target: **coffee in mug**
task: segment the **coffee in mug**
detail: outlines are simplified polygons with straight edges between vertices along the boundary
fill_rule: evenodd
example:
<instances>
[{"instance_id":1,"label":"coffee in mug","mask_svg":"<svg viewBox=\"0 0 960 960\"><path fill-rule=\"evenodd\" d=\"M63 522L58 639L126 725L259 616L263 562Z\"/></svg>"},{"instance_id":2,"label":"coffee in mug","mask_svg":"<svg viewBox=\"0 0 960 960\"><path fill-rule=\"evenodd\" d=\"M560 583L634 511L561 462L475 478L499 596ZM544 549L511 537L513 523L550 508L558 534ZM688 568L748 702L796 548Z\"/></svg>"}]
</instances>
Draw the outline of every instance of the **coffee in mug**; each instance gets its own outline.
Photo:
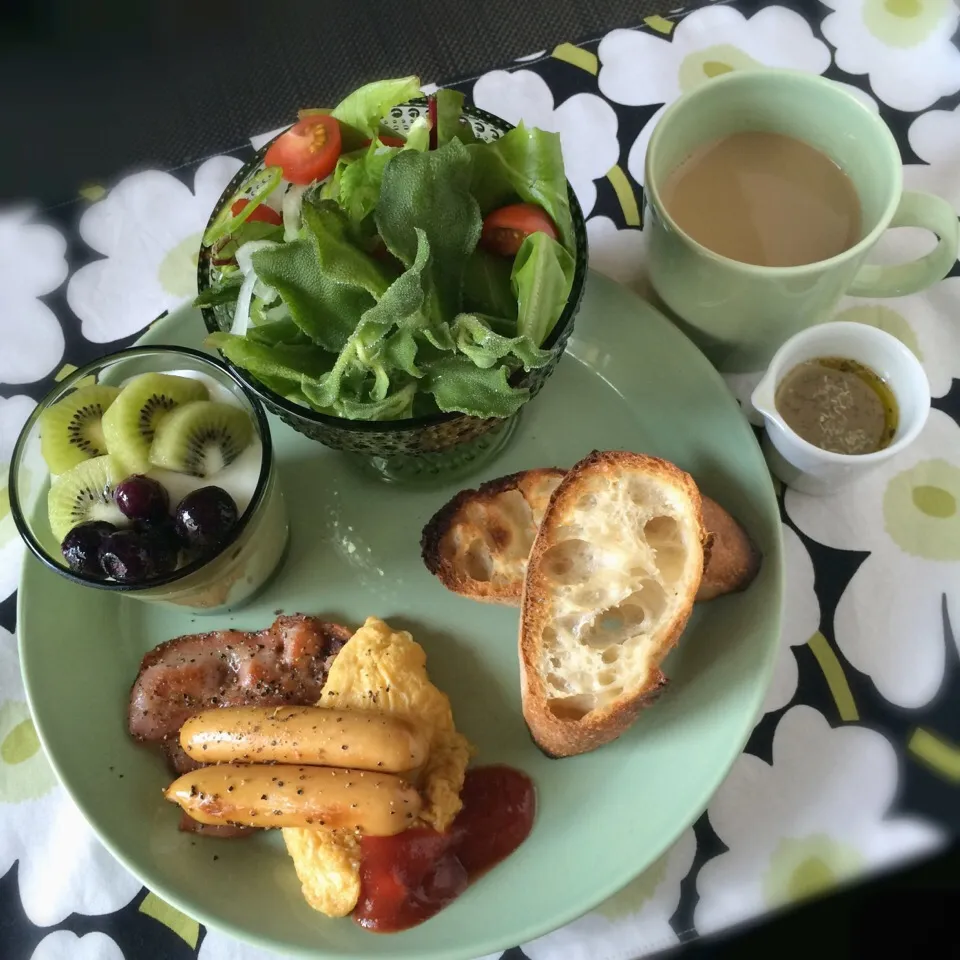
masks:
<instances>
[{"instance_id":1,"label":"coffee in mug","mask_svg":"<svg viewBox=\"0 0 960 960\"><path fill-rule=\"evenodd\" d=\"M861 237L861 211L856 189L848 176L831 158L797 138L774 132L741 131L700 146L667 177L661 190L664 207L682 231L705 247L732 260L769 267L792 267L828 259L853 246Z\"/></svg>"},{"instance_id":2,"label":"coffee in mug","mask_svg":"<svg viewBox=\"0 0 960 960\"><path fill-rule=\"evenodd\" d=\"M960 230L956 212L946 200L929 194L903 191L901 159L897 143L881 118L845 87L813 74L766 68L728 72L681 96L665 110L650 138L645 161L645 219L649 280L658 300L720 370L737 374L763 371L779 347L793 334L827 319L842 296L889 297L913 294L944 278L956 261ZM867 256L885 230L899 226L923 227L938 236L937 247L917 260L890 266L868 264Z\"/></svg>"}]
</instances>

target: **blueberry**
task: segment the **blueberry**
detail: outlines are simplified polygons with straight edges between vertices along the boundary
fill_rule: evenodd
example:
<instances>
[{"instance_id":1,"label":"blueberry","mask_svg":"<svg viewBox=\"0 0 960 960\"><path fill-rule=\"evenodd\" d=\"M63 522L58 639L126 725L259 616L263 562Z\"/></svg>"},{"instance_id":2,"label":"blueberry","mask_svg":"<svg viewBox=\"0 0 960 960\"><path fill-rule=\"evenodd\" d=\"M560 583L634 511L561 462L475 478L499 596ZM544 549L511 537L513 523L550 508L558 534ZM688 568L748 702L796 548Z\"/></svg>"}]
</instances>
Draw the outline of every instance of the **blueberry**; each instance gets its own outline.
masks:
<instances>
[{"instance_id":1,"label":"blueberry","mask_svg":"<svg viewBox=\"0 0 960 960\"><path fill-rule=\"evenodd\" d=\"M73 527L64 539L61 545L62 553L70 569L75 572L102 578L103 572L99 560L99 551L104 540L117 529L114 525L104 521L88 521Z\"/></svg>"},{"instance_id":2,"label":"blueberry","mask_svg":"<svg viewBox=\"0 0 960 960\"><path fill-rule=\"evenodd\" d=\"M142 531L130 528L116 531L108 536L102 543L99 554L101 567L104 573L118 582L127 583L142 583L168 572L173 568L170 564L170 553L167 547L157 538L146 535Z\"/></svg>"},{"instance_id":3,"label":"blueberry","mask_svg":"<svg viewBox=\"0 0 960 960\"><path fill-rule=\"evenodd\" d=\"M144 520L157 519L169 514L169 497L165 488L158 481L143 475L137 474L127 478L117 485L114 496L118 507L125 516L133 520Z\"/></svg>"},{"instance_id":4,"label":"blueberry","mask_svg":"<svg viewBox=\"0 0 960 960\"><path fill-rule=\"evenodd\" d=\"M172 572L178 567L181 545L175 529L172 517L165 514L162 518L150 521L134 521L132 528L145 542L153 558L156 574L161 576Z\"/></svg>"},{"instance_id":5,"label":"blueberry","mask_svg":"<svg viewBox=\"0 0 960 960\"><path fill-rule=\"evenodd\" d=\"M222 544L239 518L237 507L230 495L220 487L208 486L194 491L183 498L176 508L175 523L177 534L185 546L207 552L215 549Z\"/></svg>"}]
</instances>

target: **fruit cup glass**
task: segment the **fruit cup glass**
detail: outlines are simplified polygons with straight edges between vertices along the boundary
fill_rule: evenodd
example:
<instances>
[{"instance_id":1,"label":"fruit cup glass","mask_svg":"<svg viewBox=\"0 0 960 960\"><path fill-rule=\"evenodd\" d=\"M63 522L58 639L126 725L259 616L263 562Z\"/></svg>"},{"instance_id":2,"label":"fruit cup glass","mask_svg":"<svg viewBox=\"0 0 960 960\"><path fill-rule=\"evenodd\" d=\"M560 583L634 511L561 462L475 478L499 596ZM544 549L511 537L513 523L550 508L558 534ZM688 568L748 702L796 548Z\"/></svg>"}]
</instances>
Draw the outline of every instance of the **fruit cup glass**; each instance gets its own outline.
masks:
<instances>
[{"instance_id":1,"label":"fruit cup glass","mask_svg":"<svg viewBox=\"0 0 960 960\"><path fill-rule=\"evenodd\" d=\"M184 348L154 346L131 348L95 361L66 377L39 403L24 426L13 452L9 478L10 510L19 533L33 554L48 568L80 585L112 591L144 601L171 604L197 613L213 613L240 606L256 594L281 564L289 538L288 518L278 479L267 418L261 405L244 384L219 361L197 351ZM261 460L250 502L221 547L215 553L198 558L169 574L141 584L103 580L69 569L48 522L47 507L50 473L40 451L40 419L44 411L76 389L95 383L118 387L132 377L145 373L201 373L229 392L250 417L261 446Z\"/></svg>"}]
</instances>

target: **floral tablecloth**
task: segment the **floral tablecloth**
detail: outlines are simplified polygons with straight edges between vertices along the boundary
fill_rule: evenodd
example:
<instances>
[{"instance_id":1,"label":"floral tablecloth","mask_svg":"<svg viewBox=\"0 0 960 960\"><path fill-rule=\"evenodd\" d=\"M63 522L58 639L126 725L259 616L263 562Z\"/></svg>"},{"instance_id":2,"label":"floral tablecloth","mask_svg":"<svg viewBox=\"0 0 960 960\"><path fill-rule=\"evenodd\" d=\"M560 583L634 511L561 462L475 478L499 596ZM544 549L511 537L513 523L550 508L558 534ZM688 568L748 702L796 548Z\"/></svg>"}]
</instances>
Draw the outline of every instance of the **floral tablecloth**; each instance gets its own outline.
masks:
<instances>
[{"instance_id":1,"label":"floral tablecloth","mask_svg":"<svg viewBox=\"0 0 960 960\"><path fill-rule=\"evenodd\" d=\"M934 410L915 446L854 488L823 499L781 494L788 586L781 654L765 708L747 747L704 814L659 862L601 907L561 930L521 947L532 960L627 960L709 933L938 849L960 825L960 654L960 360L960 268L927 293L891 301L845 300L836 316L881 327L898 336L921 359L930 378ZM960 59L955 37L960 16L950 0L829 0L791 5L743 1L682 11L578 45L566 44L458 84L482 109L560 132L571 182L587 215L592 267L643 290L644 237L641 229L643 160L652 127L672 99L724 72L759 65L800 68L847 84L892 127L902 150L907 186L938 192L960 207ZM202 226L223 187L263 137L234 151L177 168L134 173L109 189L87 184L73 203L45 209L38 204L0 211L0 463L8 460L20 425L56 376L127 343L154 318L194 295L196 253ZM186 960L266 960L268 954L198 925L148 892L105 852L56 782L38 743L21 686L15 642L15 590L23 551L10 518L6 488L0 488L0 952L4 960ZM921 252L930 240L915 230L897 230L883 240L876 259L892 263ZM749 384L739 377L730 387L741 393Z\"/></svg>"}]
</instances>

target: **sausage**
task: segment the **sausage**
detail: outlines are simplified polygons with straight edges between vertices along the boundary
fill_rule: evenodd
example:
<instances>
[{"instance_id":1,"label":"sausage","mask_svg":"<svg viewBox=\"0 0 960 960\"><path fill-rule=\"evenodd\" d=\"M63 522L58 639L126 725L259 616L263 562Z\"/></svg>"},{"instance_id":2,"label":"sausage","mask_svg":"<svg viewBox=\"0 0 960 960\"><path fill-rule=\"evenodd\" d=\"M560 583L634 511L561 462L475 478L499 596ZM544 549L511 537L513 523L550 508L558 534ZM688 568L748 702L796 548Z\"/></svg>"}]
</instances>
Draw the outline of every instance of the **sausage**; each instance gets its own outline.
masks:
<instances>
[{"instance_id":1,"label":"sausage","mask_svg":"<svg viewBox=\"0 0 960 960\"><path fill-rule=\"evenodd\" d=\"M225 825L214 825L201 823L190 817L187 813L183 812L178 828L182 832L190 833L202 836L223 839L233 839L251 836L259 831L256 829L243 826Z\"/></svg>"},{"instance_id":2,"label":"sausage","mask_svg":"<svg viewBox=\"0 0 960 960\"><path fill-rule=\"evenodd\" d=\"M286 765L250 765L229 763L209 766L183 775L164 791L166 798L177 804L194 819L204 824L261 827L319 827L358 829L369 836L388 836L396 834L411 826L421 809L421 799L416 789L395 775L353 769Z\"/></svg>"},{"instance_id":3,"label":"sausage","mask_svg":"<svg viewBox=\"0 0 960 960\"><path fill-rule=\"evenodd\" d=\"M274 762L346 767L397 773L421 767L427 760L430 745L425 733L403 719L368 711L339 710L316 707L239 707L206 710L185 722L180 731L180 745L191 759L208 763L233 762L262 763Z\"/></svg>"}]
</instances>

